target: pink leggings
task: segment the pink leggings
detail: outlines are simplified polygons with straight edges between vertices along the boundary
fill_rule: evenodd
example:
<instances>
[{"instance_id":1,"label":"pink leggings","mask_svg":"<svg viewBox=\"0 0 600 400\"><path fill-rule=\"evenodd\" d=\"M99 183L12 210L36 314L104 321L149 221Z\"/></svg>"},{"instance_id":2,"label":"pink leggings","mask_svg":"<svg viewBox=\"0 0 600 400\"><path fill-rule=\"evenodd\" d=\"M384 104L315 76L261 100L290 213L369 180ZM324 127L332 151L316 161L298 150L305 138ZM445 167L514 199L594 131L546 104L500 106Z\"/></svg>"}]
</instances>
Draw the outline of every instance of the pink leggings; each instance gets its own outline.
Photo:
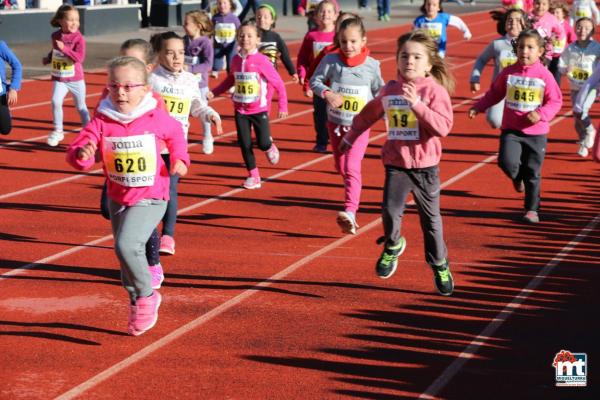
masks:
<instances>
[{"instance_id":1,"label":"pink leggings","mask_svg":"<svg viewBox=\"0 0 600 400\"><path fill-rule=\"evenodd\" d=\"M363 132L356 140L347 153L342 154L338 151L338 147L344 135L349 128L328 122L327 127L332 147L336 170L341 174L344 180L344 185L345 195L344 206L345 210L356 214L359 207L362 184L361 165L366 149L368 145L370 129Z\"/></svg>"}]
</instances>

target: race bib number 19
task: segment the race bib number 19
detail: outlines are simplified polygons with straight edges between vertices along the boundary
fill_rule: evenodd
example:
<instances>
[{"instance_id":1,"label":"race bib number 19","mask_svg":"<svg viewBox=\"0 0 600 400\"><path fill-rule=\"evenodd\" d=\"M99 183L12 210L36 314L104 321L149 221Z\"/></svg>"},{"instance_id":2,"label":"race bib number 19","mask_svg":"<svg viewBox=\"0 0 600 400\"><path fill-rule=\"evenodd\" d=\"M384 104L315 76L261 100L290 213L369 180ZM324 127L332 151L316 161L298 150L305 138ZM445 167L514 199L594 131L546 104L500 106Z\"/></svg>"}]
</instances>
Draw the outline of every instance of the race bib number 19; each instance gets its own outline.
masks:
<instances>
[{"instance_id":1,"label":"race bib number 19","mask_svg":"<svg viewBox=\"0 0 600 400\"><path fill-rule=\"evenodd\" d=\"M411 141L420 139L418 121L408 102L400 96L385 96L383 99L386 119L388 123L388 140L409 140Z\"/></svg>"}]
</instances>

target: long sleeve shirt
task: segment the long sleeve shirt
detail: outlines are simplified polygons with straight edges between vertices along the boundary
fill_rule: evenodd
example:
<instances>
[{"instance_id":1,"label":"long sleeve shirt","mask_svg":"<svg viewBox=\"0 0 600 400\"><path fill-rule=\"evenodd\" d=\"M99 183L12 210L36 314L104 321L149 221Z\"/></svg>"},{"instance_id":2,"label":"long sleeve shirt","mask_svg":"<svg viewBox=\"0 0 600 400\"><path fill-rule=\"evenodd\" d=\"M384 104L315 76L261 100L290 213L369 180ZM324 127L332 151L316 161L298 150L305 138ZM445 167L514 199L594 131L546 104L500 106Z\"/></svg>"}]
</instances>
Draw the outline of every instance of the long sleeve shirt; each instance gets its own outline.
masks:
<instances>
[{"instance_id":1,"label":"long sleeve shirt","mask_svg":"<svg viewBox=\"0 0 600 400\"><path fill-rule=\"evenodd\" d=\"M84 79L83 67L82 65L84 61L86 52L86 43L82 34L78 31L71 33L64 33L61 29L51 34L53 51L49 52L46 58L51 64L52 72L51 70L52 79L56 81L67 82L78 81ZM56 43L58 41L64 42L64 48L60 51Z\"/></svg>"},{"instance_id":2,"label":"long sleeve shirt","mask_svg":"<svg viewBox=\"0 0 600 400\"><path fill-rule=\"evenodd\" d=\"M482 112L493 105L505 99L501 129L520 131L529 135L541 135L549 133L549 123L559 111L562 105L562 93L551 73L538 61L531 65L523 65L519 62L502 70L492 84L490 90L473 106L477 111ZM536 111L541 119L533 125L526 116L532 111Z\"/></svg>"},{"instance_id":3,"label":"long sleeve shirt","mask_svg":"<svg viewBox=\"0 0 600 400\"><path fill-rule=\"evenodd\" d=\"M581 47L577 42L571 43L561 55L559 61L558 68L561 74L567 75L571 90L575 91L579 90L592 74L597 65L600 60L600 43L592 40L585 47Z\"/></svg>"},{"instance_id":4,"label":"long sleeve shirt","mask_svg":"<svg viewBox=\"0 0 600 400\"><path fill-rule=\"evenodd\" d=\"M299 77L301 81L305 79L307 71L310 67L313 61L324 48L333 42L335 32L310 31L306 34L300 48L297 59L297 69Z\"/></svg>"},{"instance_id":5,"label":"long sleeve shirt","mask_svg":"<svg viewBox=\"0 0 600 400\"><path fill-rule=\"evenodd\" d=\"M469 29L462 19L456 16L443 12L439 12L435 18L430 19L423 15L416 18L413 23L415 29L425 29L431 37L435 39L438 45L438 52L443 58L445 55L447 44L447 27L448 25L456 27L462 32L465 39L471 38L471 33Z\"/></svg>"},{"instance_id":6,"label":"long sleeve shirt","mask_svg":"<svg viewBox=\"0 0 600 400\"><path fill-rule=\"evenodd\" d=\"M471 74L470 83L480 83L480 77L483 69L490 59L494 59L494 70L492 79L495 79L496 77L503 68L504 68L517 62L517 58L512 45L512 37L506 36L491 42L483 51L476 60Z\"/></svg>"},{"instance_id":7,"label":"long sleeve shirt","mask_svg":"<svg viewBox=\"0 0 600 400\"><path fill-rule=\"evenodd\" d=\"M388 137L382 148L381 154L383 165L409 169L431 167L439 164L442 154L442 146L440 138L446 136L450 133L453 123L453 111L450 97L446 89L434 80L431 76L414 80L419 100L411 105L400 95L403 93L402 86L405 82L400 75L397 80L388 82L374 99L366 105L360 113L354 118L350 131L344 136L344 140L351 144L366 130L378 120L383 117L387 120L388 132Z\"/></svg>"},{"instance_id":8,"label":"long sleeve shirt","mask_svg":"<svg viewBox=\"0 0 600 400\"><path fill-rule=\"evenodd\" d=\"M259 52L267 56L277 70L277 62L280 58L290 76L296 74L296 69L290 57L288 48L284 41L278 33L272 30L261 30L261 41L259 45Z\"/></svg>"},{"instance_id":9,"label":"long sleeve shirt","mask_svg":"<svg viewBox=\"0 0 600 400\"><path fill-rule=\"evenodd\" d=\"M188 72L196 75L199 81L199 87L204 88L208 87L208 73L212 68L214 57L214 53L212 41L209 37L201 36L195 39L191 39L188 35L184 37L185 57L185 63L188 68Z\"/></svg>"},{"instance_id":10,"label":"long sleeve shirt","mask_svg":"<svg viewBox=\"0 0 600 400\"><path fill-rule=\"evenodd\" d=\"M547 12L540 17L534 17L533 28L537 30L543 38L549 37L552 42L552 49L546 54L546 58L550 58L559 57L566 46L566 37L563 26L553 14Z\"/></svg>"},{"instance_id":11,"label":"long sleeve shirt","mask_svg":"<svg viewBox=\"0 0 600 400\"><path fill-rule=\"evenodd\" d=\"M582 113L583 111L584 104L590 90L598 88L600 85L600 63L597 63L594 69L592 74L583 84L577 95L575 103L574 102L573 112L578 113ZM597 139L596 143L600 142Z\"/></svg>"},{"instance_id":12,"label":"long sleeve shirt","mask_svg":"<svg viewBox=\"0 0 600 400\"><path fill-rule=\"evenodd\" d=\"M11 74L11 78L10 89L20 90L22 77L22 65L18 59L4 41L0 41L0 59L3 65L0 68L0 95L5 94L8 88L6 77L6 74L4 62L7 62L10 66L12 71Z\"/></svg>"},{"instance_id":13,"label":"long sleeve shirt","mask_svg":"<svg viewBox=\"0 0 600 400\"><path fill-rule=\"evenodd\" d=\"M227 14L222 14L218 13L213 16L212 20L214 27L214 49L223 48L235 42L237 29L239 28L240 22L238 18L235 14L231 12Z\"/></svg>"},{"instance_id":14,"label":"long sleeve shirt","mask_svg":"<svg viewBox=\"0 0 600 400\"><path fill-rule=\"evenodd\" d=\"M570 15L570 19L571 25L574 25L577 19L584 17L593 18L596 25L600 24L600 12L594 0L574 0L572 4Z\"/></svg>"}]
</instances>

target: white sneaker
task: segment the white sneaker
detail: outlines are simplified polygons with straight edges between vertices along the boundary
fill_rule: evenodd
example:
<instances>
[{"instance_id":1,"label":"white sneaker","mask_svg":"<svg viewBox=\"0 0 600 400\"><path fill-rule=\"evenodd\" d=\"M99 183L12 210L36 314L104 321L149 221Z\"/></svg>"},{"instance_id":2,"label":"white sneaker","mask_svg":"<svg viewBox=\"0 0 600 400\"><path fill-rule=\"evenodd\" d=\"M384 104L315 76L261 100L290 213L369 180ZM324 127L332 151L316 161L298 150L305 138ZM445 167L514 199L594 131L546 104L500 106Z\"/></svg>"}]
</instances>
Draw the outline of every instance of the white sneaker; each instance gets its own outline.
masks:
<instances>
[{"instance_id":1,"label":"white sneaker","mask_svg":"<svg viewBox=\"0 0 600 400\"><path fill-rule=\"evenodd\" d=\"M203 153L206 154L212 154L214 150L214 140L212 136L210 137L205 137L202 142L203 148Z\"/></svg>"},{"instance_id":2,"label":"white sneaker","mask_svg":"<svg viewBox=\"0 0 600 400\"><path fill-rule=\"evenodd\" d=\"M358 228L358 224L356 223L355 216L350 212L343 211L338 213L337 219L336 221L338 225L341 229L343 233L352 234L356 234L356 229Z\"/></svg>"},{"instance_id":3,"label":"white sneaker","mask_svg":"<svg viewBox=\"0 0 600 400\"><path fill-rule=\"evenodd\" d=\"M260 177L256 177L250 176L243 182L243 187L247 189L257 189L261 187L261 181Z\"/></svg>"},{"instance_id":4,"label":"white sneaker","mask_svg":"<svg viewBox=\"0 0 600 400\"><path fill-rule=\"evenodd\" d=\"M210 75L211 75L212 78L218 78L219 72L217 71L212 71Z\"/></svg>"},{"instance_id":5,"label":"white sneaker","mask_svg":"<svg viewBox=\"0 0 600 400\"><path fill-rule=\"evenodd\" d=\"M577 152L578 155L584 158L588 156L589 152L584 143L581 143L579 148Z\"/></svg>"},{"instance_id":6,"label":"white sneaker","mask_svg":"<svg viewBox=\"0 0 600 400\"><path fill-rule=\"evenodd\" d=\"M49 134L49 135L47 139L47 144L50 146L54 147L58 145L64 138L64 133L61 131L54 131Z\"/></svg>"},{"instance_id":7,"label":"white sneaker","mask_svg":"<svg viewBox=\"0 0 600 400\"><path fill-rule=\"evenodd\" d=\"M596 133L595 129L592 128L587 132L583 141L583 143L585 146L585 147L589 149L593 147L596 135Z\"/></svg>"}]
</instances>

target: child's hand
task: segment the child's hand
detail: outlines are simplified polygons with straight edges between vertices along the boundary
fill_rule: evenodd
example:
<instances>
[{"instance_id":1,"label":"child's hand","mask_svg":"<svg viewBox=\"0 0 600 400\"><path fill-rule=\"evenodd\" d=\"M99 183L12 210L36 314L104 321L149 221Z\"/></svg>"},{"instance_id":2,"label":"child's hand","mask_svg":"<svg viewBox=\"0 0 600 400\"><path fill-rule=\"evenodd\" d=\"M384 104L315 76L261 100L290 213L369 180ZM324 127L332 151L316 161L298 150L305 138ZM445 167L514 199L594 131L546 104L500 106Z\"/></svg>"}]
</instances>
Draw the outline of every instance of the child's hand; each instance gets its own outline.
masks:
<instances>
[{"instance_id":1,"label":"child's hand","mask_svg":"<svg viewBox=\"0 0 600 400\"><path fill-rule=\"evenodd\" d=\"M278 118L286 118L288 116L288 112L281 112L281 110L278 114Z\"/></svg>"},{"instance_id":2,"label":"child's hand","mask_svg":"<svg viewBox=\"0 0 600 400\"><path fill-rule=\"evenodd\" d=\"M57 48L61 51L63 50L65 46L64 42L58 40L56 41L55 41Z\"/></svg>"},{"instance_id":3,"label":"child's hand","mask_svg":"<svg viewBox=\"0 0 600 400\"><path fill-rule=\"evenodd\" d=\"M210 118L211 122L216 126L217 131L217 135L221 135L223 132L222 123L220 117L216 115L212 115Z\"/></svg>"},{"instance_id":4,"label":"child's hand","mask_svg":"<svg viewBox=\"0 0 600 400\"><path fill-rule=\"evenodd\" d=\"M177 160L171 168L170 174L173 175L178 175L181 177L185 176L187 173L188 169L184 162L180 160Z\"/></svg>"},{"instance_id":5,"label":"child's hand","mask_svg":"<svg viewBox=\"0 0 600 400\"><path fill-rule=\"evenodd\" d=\"M88 143L79 149L78 154L78 159L83 161L87 160L92 157L94 157L97 147L96 143L92 141L89 141Z\"/></svg>"},{"instance_id":6,"label":"child's hand","mask_svg":"<svg viewBox=\"0 0 600 400\"><path fill-rule=\"evenodd\" d=\"M474 93L478 92L480 89L480 83L473 82L469 85L471 85L471 92Z\"/></svg>"},{"instance_id":7,"label":"child's hand","mask_svg":"<svg viewBox=\"0 0 600 400\"><path fill-rule=\"evenodd\" d=\"M326 91L328 92L325 92L325 99L330 107L335 108L339 108L343 103L343 97L341 94L330 91Z\"/></svg>"},{"instance_id":8,"label":"child's hand","mask_svg":"<svg viewBox=\"0 0 600 400\"><path fill-rule=\"evenodd\" d=\"M299 83L299 77L297 73L296 73L291 76L293 82L295 83Z\"/></svg>"},{"instance_id":9,"label":"child's hand","mask_svg":"<svg viewBox=\"0 0 600 400\"><path fill-rule=\"evenodd\" d=\"M298 81L301 86L304 86L305 80L304 78L299 78L299 79Z\"/></svg>"},{"instance_id":10,"label":"child's hand","mask_svg":"<svg viewBox=\"0 0 600 400\"><path fill-rule=\"evenodd\" d=\"M311 98L313 97L313 93L312 90L308 89L308 90L304 92L305 97Z\"/></svg>"},{"instance_id":11,"label":"child's hand","mask_svg":"<svg viewBox=\"0 0 600 400\"><path fill-rule=\"evenodd\" d=\"M478 113L477 109L476 109L473 107L469 109L468 113L468 117L471 119L475 118L475 117Z\"/></svg>"},{"instance_id":12,"label":"child's hand","mask_svg":"<svg viewBox=\"0 0 600 400\"><path fill-rule=\"evenodd\" d=\"M207 100L211 100L215 97L212 91L209 90L207 93L206 98L207 96Z\"/></svg>"},{"instance_id":13,"label":"child's hand","mask_svg":"<svg viewBox=\"0 0 600 400\"><path fill-rule=\"evenodd\" d=\"M304 9L300 9L298 12L299 15L304 16L306 15L306 13Z\"/></svg>"},{"instance_id":14,"label":"child's hand","mask_svg":"<svg viewBox=\"0 0 600 400\"><path fill-rule=\"evenodd\" d=\"M404 83L402 86L403 93L402 91L401 97L402 97L409 102L411 106L418 101L417 91L416 90L416 85L412 82L408 82L410 83Z\"/></svg>"},{"instance_id":15,"label":"child's hand","mask_svg":"<svg viewBox=\"0 0 600 400\"><path fill-rule=\"evenodd\" d=\"M530 122L534 124L541 120L541 118L538 112L534 111L531 111L531 112L527 114L527 117Z\"/></svg>"},{"instance_id":16,"label":"child's hand","mask_svg":"<svg viewBox=\"0 0 600 400\"><path fill-rule=\"evenodd\" d=\"M339 144L338 147L338 151L343 154L345 153L353 146L349 144L349 143L342 139Z\"/></svg>"},{"instance_id":17,"label":"child's hand","mask_svg":"<svg viewBox=\"0 0 600 400\"><path fill-rule=\"evenodd\" d=\"M463 38L466 40L470 40L472 38L472 34L470 32L466 32L465 34L464 32Z\"/></svg>"},{"instance_id":18,"label":"child's hand","mask_svg":"<svg viewBox=\"0 0 600 400\"><path fill-rule=\"evenodd\" d=\"M11 88L8 92L7 97L9 107L10 106L15 106L17 103L18 95L16 90L12 89Z\"/></svg>"}]
</instances>

